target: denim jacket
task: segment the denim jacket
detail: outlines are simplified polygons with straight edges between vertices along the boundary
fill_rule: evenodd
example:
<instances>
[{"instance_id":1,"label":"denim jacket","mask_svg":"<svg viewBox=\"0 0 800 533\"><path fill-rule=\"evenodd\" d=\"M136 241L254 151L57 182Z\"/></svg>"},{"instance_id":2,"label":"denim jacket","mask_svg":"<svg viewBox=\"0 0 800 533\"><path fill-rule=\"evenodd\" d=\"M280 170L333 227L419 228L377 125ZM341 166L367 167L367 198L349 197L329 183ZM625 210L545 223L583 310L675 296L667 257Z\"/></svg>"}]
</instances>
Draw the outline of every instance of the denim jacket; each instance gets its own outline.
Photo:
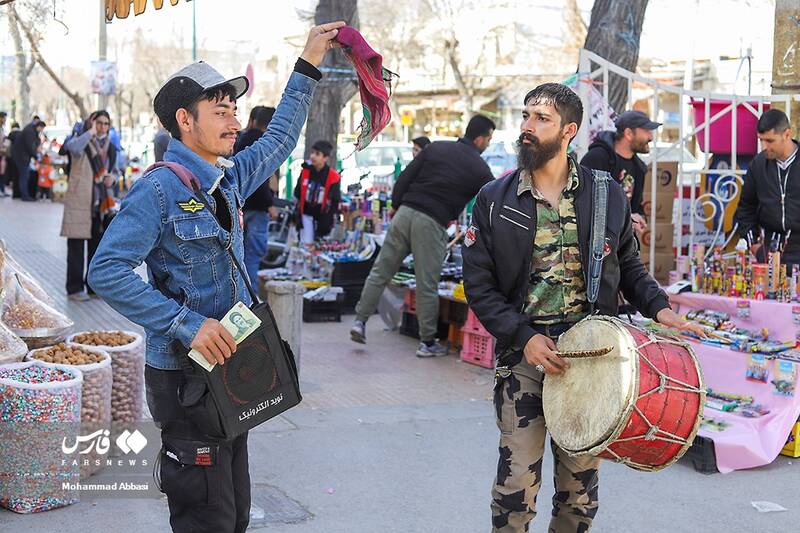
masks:
<instances>
[{"instance_id":1,"label":"denim jacket","mask_svg":"<svg viewBox=\"0 0 800 533\"><path fill-rule=\"evenodd\" d=\"M123 201L119 212L106 231L89 268L88 283L112 308L146 330L146 363L151 367L168 370L180 369L180 361L171 349L172 340L178 340L188 348L206 318L221 319L238 300L250 305L251 301L243 280L226 250L230 246L240 264L244 264L243 233L238 214L245 199L272 175L288 157L295 146L308 113L316 80L294 71L267 131L259 140L230 159L231 164L210 165L178 140L170 140L164 159L184 166L198 178L202 186L201 197L192 193L170 169L158 168L137 180ZM227 231L216 221L209 208L219 214L224 208L230 216L232 231ZM210 193L218 186L228 205L218 205ZM145 282L134 270L142 262L146 263L149 281Z\"/></svg>"}]
</instances>

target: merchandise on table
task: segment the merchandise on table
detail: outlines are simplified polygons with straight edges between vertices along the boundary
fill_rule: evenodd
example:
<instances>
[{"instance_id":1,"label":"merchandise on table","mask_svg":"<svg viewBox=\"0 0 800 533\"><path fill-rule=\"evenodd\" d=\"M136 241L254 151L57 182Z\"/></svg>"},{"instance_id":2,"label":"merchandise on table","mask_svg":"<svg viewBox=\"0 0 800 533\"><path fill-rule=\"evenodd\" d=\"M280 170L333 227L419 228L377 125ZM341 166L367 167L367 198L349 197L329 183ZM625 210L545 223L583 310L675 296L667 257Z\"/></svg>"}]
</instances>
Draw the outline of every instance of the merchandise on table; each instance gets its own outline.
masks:
<instances>
[{"instance_id":1,"label":"merchandise on table","mask_svg":"<svg viewBox=\"0 0 800 533\"><path fill-rule=\"evenodd\" d=\"M81 435L91 435L98 431L111 430L111 413L112 375L111 359L108 353L100 349L66 345L62 343L55 346L33 350L28 355L28 360L37 360L49 365L73 367L81 371L83 378L81 401ZM80 457L80 466L81 478L84 479L102 468L105 456L99 453L96 447L92 447L90 451Z\"/></svg>"},{"instance_id":2,"label":"merchandise on table","mask_svg":"<svg viewBox=\"0 0 800 533\"><path fill-rule=\"evenodd\" d=\"M98 348L110 354L113 379L111 395L111 416L114 428L137 422L141 419L143 406L144 378L144 346L141 335L131 332L85 332L72 335L67 338L67 344L89 349ZM102 343L109 341L121 342L127 339L134 339L123 345L108 345ZM79 343L77 339L84 341Z\"/></svg>"},{"instance_id":3,"label":"merchandise on table","mask_svg":"<svg viewBox=\"0 0 800 533\"><path fill-rule=\"evenodd\" d=\"M73 327L73 322L64 315L32 295L21 283L19 275L15 275L3 288L2 314L0 318L12 331L25 341L29 348L37 348L61 342Z\"/></svg>"},{"instance_id":4,"label":"merchandise on table","mask_svg":"<svg viewBox=\"0 0 800 533\"><path fill-rule=\"evenodd\" d=\"M754 353L750 355L746 371L746 379L749 381L764 383L768 382L769 371L766 359L764 355Z\"/></svg>"},{"instance_id":5,"label":"merchandise on table","mask_svg":"<svg viewBox=\"0 0 800 533\"><path fill-rule=\"evenodd\" d=\"M80 427L82 373L77 368L33 362L23 362L0 366L0 440L3 444L3 450L0 454L0 506L19 513L41 512L75 503L79 500L79 493L75 488L80 479L78 464L64 458L63 443L76 443Z\"/></svg>"},{"instance_id":6,"label":"merchandise on table","mask_svg":"<svg viewBox=\"0 0 800 533\"><path fill-rule=\"evenodd\" d=\"M779 360L775 360L772 383L774 386L774 394L781 396L794 396L795 394L797 379L797 365L789 361Z\"/></svg>"},{"instance_id":7,"label":"merchandise on table","mask_svg":"<svg viewBox=\"0 0 800 533\"><path fill-rule=\"evenodd\" d=\"M725 430L730 427L730 423L722 420L718 420L710 418L704 417L701 423L701 428L711 431L721 432ZM705 407L709 407L708 402L707 402Z\"/></svg>"},{"instance_id":8,"label":"merchandise on table","mask_svg":"<svg viewBox=\"0 0 800 533\"><path fill-rule=\"evenodd\" d=\"M755 403L753 397L727 393L710 389L707 389L706 402L705 406L718 411L735 413L748 418L757 418L769 414L770 410L765 406L759 403Z\"/></svg>"},{"instance_id":9,"label":"merchandise on table","mask_svg":"<svg viewBox=\"0 0 800 533\"><path fill-rule=\"evenodd\" d=\"M12 331L0 320L0 364L19 362L24 358L28 351L27 346L23 340Z\"/></svg>"},{"instance_id":10,"label":"merchandise on table","mask_svg":"<svg viewBox=\"0 0 800 533\"><path fill-rule=\"evenodd\" d=\"M10 285L15 277L19 279L20 283L35 297L41 301L51 306L55 304L54 300L52 299L35 279L17 262L13 258L6 248L5 242L0 238L0 291L4 287Z\"/></svg>"},{"instance_id":11,"label":"merchandise on table","mask_svg":"<svg viewBox=\"0 0 800 533\"><path fill-rule=\"evenodd\" d=\"M767 299L788 302L800 301L800 268L794 264L790 273L786 266L781 264L781 250L772 250L768 251L767 263L761 264L751 262L751 258L747 251L747 242L742 238L737 244L735 252L724 254L720 246L714 247L712 253L707 256L705 246L697 243L692 250L689 274L693 292L740 298L762 300ZM749 310L740 306L740 317L749 316ZM684 273L679 269L677 273L679 279L683 279Z\"/></svg>"}]
</instances>

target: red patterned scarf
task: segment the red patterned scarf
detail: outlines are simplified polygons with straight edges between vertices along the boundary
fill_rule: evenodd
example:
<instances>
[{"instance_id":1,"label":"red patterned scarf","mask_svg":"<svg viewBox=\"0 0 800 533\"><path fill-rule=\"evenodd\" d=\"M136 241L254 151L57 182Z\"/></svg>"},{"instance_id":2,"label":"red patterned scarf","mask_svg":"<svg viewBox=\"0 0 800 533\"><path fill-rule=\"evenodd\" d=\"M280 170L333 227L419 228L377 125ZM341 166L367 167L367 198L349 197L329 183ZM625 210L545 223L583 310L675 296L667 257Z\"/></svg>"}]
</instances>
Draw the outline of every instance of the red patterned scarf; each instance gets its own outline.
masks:
<instances>
[{"instance_id":1,"label":"red patterned scarf","mask_svg":"<svg viewBox=\"0 0 800 533\"><path fill-rule=\"evenodd\" d=\"M369 145L372 140L384 129L391 119L391 113L388 103L391 95L392 81L397 75L382 67L382 56L373 49L356 29L349 27L344 27L339 29L336 39L343 47L344 54L353 65L359 79L359 87L362 104L363 116L360 126L360 133L355 144L356 151L361 150Z\"/></svg>"}]
</instances>

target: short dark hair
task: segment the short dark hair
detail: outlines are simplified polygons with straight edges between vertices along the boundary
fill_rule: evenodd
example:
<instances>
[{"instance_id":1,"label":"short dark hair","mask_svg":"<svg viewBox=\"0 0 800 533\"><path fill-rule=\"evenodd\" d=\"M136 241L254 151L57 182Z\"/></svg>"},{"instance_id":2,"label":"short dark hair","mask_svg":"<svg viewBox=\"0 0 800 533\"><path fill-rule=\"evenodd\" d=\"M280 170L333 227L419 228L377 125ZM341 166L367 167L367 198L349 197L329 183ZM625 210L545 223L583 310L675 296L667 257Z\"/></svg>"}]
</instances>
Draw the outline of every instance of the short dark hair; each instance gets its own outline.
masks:
<instances>
[{"instance_id":1,"label":"short dark hair","mask_svg":"<svg viewBox=\"0 0 800 533\"><path fill-rule=\"evenodd\" d=\"M419 137L412 139L412 143L420 147L421 149L424 148L431 143L431 140L426 136L419 136Z\"/></svg>"},{"instance_id":2,"label":"short dark hair","mask_svg":"<svg viewBox=\"0 0 800 533\"><path fill-rule=\"evenodd\" d=\"M777 133L781 133L790 128L790 124L787 115L782 111L778 109L769 109L762 114L757 123L757 132L763 134L773 129Z\"/></svg>"},{"instance_id":3,"label":"short dark hair","mask_svg":"<svg viewBox=\"0 0 800 533\"><path fill-rule=\"evenodd\" d=\"M495 123L487 117L483 115L477 114L470 119L465 132L464 137L470 140L474 140L478 137L487 136L496 128Z\"/></svg>"},{"instance_id":4,"label":"short dark hair","mask_svg":"<svg viewBox=\"0 0 800 533\"><path fill-rule=\"evenodd\" d=\"M234 102L236 101L237 91L235 87L231 84L225 84L205 91L192 101L185 105L177 108L176 110L183 108L187 110L195 120L198 118L198 105L202 100L219 102L227 96ZM173 117L168 130L172 137L181 141L181 132L176 120Z\"/></svg>"},{"instance_id":5,"label":"short dark hair","mask_svg":"<svg viewBox=\"0 0 800 533\"><path fill-rule=\"evenodd\" d=\"M98 117L103 116L109 120L109 122L111 121L109 113L105 110L98 110L93 113L93 118L95 121Z\"/></svg>"},{"instance_id":6,"label":"short dark hair","mask_svg":"<svg viewBox=\"0 0 800 533\"><path fill-rule=\"evenodd\" d=\"M565 85L558 83L546 83L538 86L529 92L528 92L524 99L523 104L527 106L532 99L535 103L552 104L560 116L561 120L561 126L574 122L579 129L582 122L583 106L579 97L572 89Z\"/></svg>"},{"instance_id":7,"label":"short dark hair","mask_svg":"<svg viewBox=\"0 0 800 533\"><path fill-rule=\"evenodd\" d=\"M255 128L266 128L271 121L275 111L274 107L261 106L257 106L257 112L254 114L251 113L251 119Z\"/></svg>"},{"instance_id":8,"label":"short dark hair","mask_svg":"<svg viewBox=\"0 0 800 533\"><path fill-rule=\"evenodd\" d=\"M0 118L4 118L7 117L7 113L4 111L0 111Z\"/></svg>"},{"instance_id":9,"label":"short dark hair","mask_svg":"<svg viewBox=\"0 0 800 533\"><path fill-rule=\"evenodd\" d=\"M318 140L311 145L311 150L317 151L321 153L326 157L330 157L333 150L333 146L330 142L323 140Z\"/></svg>"}]
</instances>

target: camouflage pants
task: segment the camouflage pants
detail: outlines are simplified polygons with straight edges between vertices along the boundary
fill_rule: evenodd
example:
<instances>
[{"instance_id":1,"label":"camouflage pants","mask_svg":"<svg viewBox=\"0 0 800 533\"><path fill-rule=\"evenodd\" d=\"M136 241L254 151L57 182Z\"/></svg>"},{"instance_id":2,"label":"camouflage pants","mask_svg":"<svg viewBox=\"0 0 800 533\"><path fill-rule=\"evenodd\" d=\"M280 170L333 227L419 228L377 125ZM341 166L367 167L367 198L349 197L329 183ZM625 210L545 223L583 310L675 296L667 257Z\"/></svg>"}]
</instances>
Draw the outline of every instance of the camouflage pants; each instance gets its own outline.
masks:
<instances>
[{"instance_id":1,"label":"camouflage pants","mask_svg":"<svg viewBox=\"0 0 800 533\"><path fill-rule=\"evenodd\" d=\"M498 426L501 432L497 475L492 493L492 531L498 533L519 533L528 531L530 521L534 518L537 495L541 484L541 471L545 445L546 427L542 403L542 375L524 360L513 368L511 375L496 382L494 400ZM551 440L554 462L555 491L549 533L588 533L598 508L598 468L600 460L591 456L571 457Z\"/></svg>"}]
</instances>

